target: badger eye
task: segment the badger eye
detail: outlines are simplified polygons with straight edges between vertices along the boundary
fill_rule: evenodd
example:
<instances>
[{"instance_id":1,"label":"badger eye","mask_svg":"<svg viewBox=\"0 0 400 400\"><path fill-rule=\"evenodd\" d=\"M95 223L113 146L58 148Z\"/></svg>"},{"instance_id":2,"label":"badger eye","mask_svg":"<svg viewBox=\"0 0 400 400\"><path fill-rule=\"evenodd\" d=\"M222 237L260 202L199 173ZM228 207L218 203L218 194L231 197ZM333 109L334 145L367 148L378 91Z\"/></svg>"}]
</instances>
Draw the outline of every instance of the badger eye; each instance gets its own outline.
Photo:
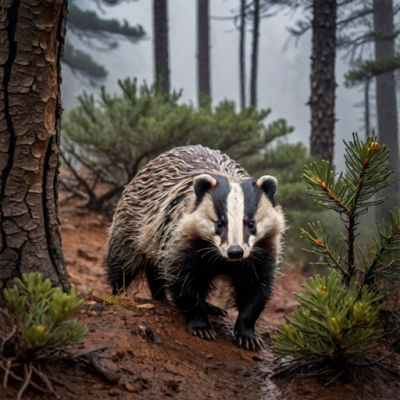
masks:
<instances>
[{"instance_id":1,"label":"badger eye","mask_svg":"<svg viewBox=\"0 0 400 400\"><path fill-rule=\"evenodd\" d=\"M216 227L217 229L221 229L224 228L224 222L220 220L219 219L216 223Z\"/></svg>"},{"instance_id":2,"label":"badger eye","mask_svg":"<svg viewBox=\"0 0 400 400\"><path fill-rule=\"evenodd\" d=\"M255 222L253 220L249 220L247 223L248 228L250 229L254 229L255 227Z\"/></svg>"}]
</instances>

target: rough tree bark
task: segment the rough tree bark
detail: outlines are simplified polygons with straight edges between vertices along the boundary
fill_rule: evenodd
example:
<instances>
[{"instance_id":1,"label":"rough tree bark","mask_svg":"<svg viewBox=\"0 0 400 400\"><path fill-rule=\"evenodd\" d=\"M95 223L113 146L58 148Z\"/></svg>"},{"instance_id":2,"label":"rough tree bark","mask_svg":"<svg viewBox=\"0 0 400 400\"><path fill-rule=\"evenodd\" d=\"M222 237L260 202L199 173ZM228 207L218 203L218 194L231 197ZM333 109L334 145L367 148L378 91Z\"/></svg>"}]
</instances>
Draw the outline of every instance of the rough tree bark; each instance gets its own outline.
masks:
<instances>
[{"instance_id":1,"label":"rough tree bark","mask_svg":"<svg viewBox=\"0 0 400 400\"><path fill-rule=\"evenodd\" d=\"M399 177L397 176L400 171L399 166L398 118L397 113L397 104L395 74L393 70L379 75L375 77L376 85L376 100L377 120L379 140L382 144L386 144L391 151L390 161L390 169L396 173L395 178L395 182L392 187L387 189L384 194L388 199L383 206L376 207L378 221L383 217L388 217L388 210L393 210L398 206L399 192ZM386 58L391 58L395 56L394 39L393 35L394 31L393 14L393 0L374 0L373 4L374 8L373 18L374 20L374 27L377 37L375 43L375 60Z\"/></svg>"},{"instance_id":2,"label":"rough tree bark","mask_svg":"<svg viewBox=\"0 0 400 400\"><path fill-rule=\"evenodd\" d=\"M253 19L253 35L252 58L251 72L250 93L250 104L255 107L257 106L257 83L258 61L259 34L260 16L260 0L254 0Z\"/></svg>"},{"instance_id":3,"label":"rough tree bark","mask_svg":"<svg viewBox=\"0 0 400 400\"><path fill-rule=\"evenodd\" d=\"M168 21L167 14L167 0L153 0L153 18L155 59L155 68L156 80L160 77L162 78L162 86L161 88L163 93L170 93L170 82L169 59Z\"/></svg>"},{"instance_id":4,"label":"rough tree bark","mask_svg":"<svg viewBox=\"0 0 400 400\"><path fill-rule=\"evenodd\" d=\"M62 111L60 92L61 74L61 59L64 43L67 8L67 0L0 0L0 77L1 81L0 94L0 287L24 272L37 271L65 290L69 290L70 286L64 262L59 229L57 178L59 166L59 150L61 115Z\"/></svg>"},{"instance_id":5,"label":"rough tree bark","mask_svg":"<svg viewBox=\"0 0 400 400\"><path fill-rule=\"evenodd\" d=\"M335 113L334 115L336 81L335 80L336 27L337 5L337 0L313 0L313 19L312 26L313 30L312 45L312 69L310 81L311 85L311 95L309 100L309 104L311 108L311 125L310 148L311 155L333 162Z\"/></svg>"},{"instance_id":6,"label":"rough tree bark","mask_svg":"<svg viewBox=\"0 0 400 400\"><path fill-rule=\"evenodd\" d=\"M246 0L241 0L240 17L240 39L239 52L240 74L240 93L241 109L243 110L246 106L246 85L245 62L245 36L246 30L245 32L246 24Z\"/></svg>"},{"instance_id":7,"label":"rough tree bark","mask_svg":"<svg viewBox=\"0 0 400 400\"><path fill-rule=\"evenodd\" d=\"M210 57L209 24L209 0L197 0L197 23L198 69L198 99L200 108L208 104L208 100L205 99L204 96L211 97L210 82Z\"/></svg>"}]
</instances>

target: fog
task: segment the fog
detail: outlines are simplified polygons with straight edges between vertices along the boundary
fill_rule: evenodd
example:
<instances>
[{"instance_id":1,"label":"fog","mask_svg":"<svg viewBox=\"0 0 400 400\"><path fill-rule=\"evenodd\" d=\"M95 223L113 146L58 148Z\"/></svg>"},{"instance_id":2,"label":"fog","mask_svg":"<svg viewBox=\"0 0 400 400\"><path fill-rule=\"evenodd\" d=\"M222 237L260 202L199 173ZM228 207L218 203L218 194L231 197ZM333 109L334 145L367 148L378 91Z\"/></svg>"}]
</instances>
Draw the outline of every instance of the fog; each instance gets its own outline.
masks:
<instances>
[{"instance_id":1,"label":"fog","mask_svg":"<svg viewBox=\"0 0 400 400\"><path fill-rule=\"evenodd\" d=\"M311 44L311 32L304 35L297 44L292 39L284 51L285 45L290 37L286 27L294 24L299 15L291 17L284 12L275 17L261 20L258 74L258 108L272 108L272 114L266 122L279 118L284 118L296 129L289 137L289 141L301 141L308 146L310 111L308 106ZM140 82L144 80L152 82L154 78L152 14L152 0L142 0L124 3L116 7L104 7L106 18L126 19L132 24L141 24L147 32L147 39L136 44L121 40L119 49L100 53L92 51L88 51L97 61L105 66L109 72L105 85L108 91L118 92L117 78L137 77ZM169 0L170 56L171 86L175 89L183 89L183 100L197 103L196 60L196 0ZM232 21L223 21L211 19L211 58L212 96L214 105L225 97L239 104L239 62L238 57L239 33L234 27ZM363 97L359 91L346 89L343 84L343 75L348 69L339 52L336 64L337 96L336 101L335 162L340 168L343 158L343 139L349 138L352 132L360 131L362 138L365 132L361 130L363 109L354 107ZM71 106L71 99L83 90L98 91L71 77L68 67L63 67L64 83L63 90L67 108ZM210 0L210 9L211 17L232 15L231 11L240 5L238 0ZM249 84L252 32L248 30L246 45L246 56L247 82ZM81 0L83 7L94 7L91 1ZM83 48L75 37L69 36L75 46Z\"/></svg>"}]
</instances>

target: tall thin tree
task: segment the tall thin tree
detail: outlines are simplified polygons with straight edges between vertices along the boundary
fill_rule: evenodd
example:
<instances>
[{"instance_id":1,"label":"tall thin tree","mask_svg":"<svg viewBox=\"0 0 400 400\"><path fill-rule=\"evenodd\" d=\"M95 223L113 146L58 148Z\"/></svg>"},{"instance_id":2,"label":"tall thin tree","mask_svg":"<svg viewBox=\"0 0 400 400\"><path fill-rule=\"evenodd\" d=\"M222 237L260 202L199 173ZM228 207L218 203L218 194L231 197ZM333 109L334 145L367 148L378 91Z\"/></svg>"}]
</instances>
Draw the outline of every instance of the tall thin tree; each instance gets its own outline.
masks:
<instances>
[{"instance_id":1,"label":"tall thin tree","mask_svg":"<svg viewBox=\"0 0 400 400\"><path fill-rule=\"evenodd\" d=\"M311 124L310 149L311 155L333 162L335 113L334 115L336 85L335 78L336 31L337 5L337 0L313 0L312 43L312 68L310 81L311 87L311 92L309 103L311 110Z\"/></svg>"},{"instance_id":2,"label":"tall thin tree","mask_svg":"<svg viewBox=\"0 0 400 400\"><path fill-rule=\"evenodd\" d=\"M370 85L371 81L369 78L364 84L364 118L365 124L364 122L365 128L365 142L371 133L370 120Z\"/></svg>"},{"instance_id":3,"label":"tall thin tree","mask_svg":"<svg viewBox=\"0 0 400 400\"><path fill-rule=\"evenodd\" d=\"M61 61L64 43L67 12L67 0L43 0L39 2L21 0L1 1L0 14L0 36L4 39L0 41L1 66L0 107L2 111L0 129L0 288L13 278L25 272L34 271L40 272L54 284L60 286L67 291L70 287L63 257L58 220L58 188L57 181L59 165L59 149L62 107L60 91L61 75Z\"/></svg>"},{"instance_id":4,"label":"tall thin tree","mask_svg":"<svg viewBox=\"0 0 400 400\"><path fill-rule=\"evenodd\" d=\"M210 44L209 33L210 29L209 24L209 0L197 0L197 31L198 65L198 96L199 106L204 106L208 104L208 100L211 96L210 71Z\"/></svg>"},{"instance_id":5,"label":"tall thin tree","mask_svg":"<svg viewBox=\"0 0 400 400\"><path fill-rule=\"evenodd\" d=\"M260 0L254 0L253 9L253 36L251 73L250 88L250 104L255 107L257 106L257 83L258 61L259 42L260 12Z\"/></svg>"},{"instance_id":6,"label":"tall thin tree","mask_svg":"<svg viewBox=\"0 0 400 400\"><path fill-rule=\"evenodd\" d=\"M390 169L394 171L398 174L400 172L399 165L399 146L397 105L395 76L394 71L388 71L375 77L376 85L376 98L377 120L378 133L380 142L385 144L391 149L390 164ZM395 56L394 36L393 7L393 0L374 0L373 3L374 8L373 15L375 35L375 61L392 58ZM398 201L400 181L399 177L395 177L395 184L384 193L389 197L384 207L377 207L377 219L387 216L387 210L393 209L398 205Z\"/></svg>"},{"instance_id":7,"label":"tall thin tree","mask_svg":"<svg viewBox=\"0 0 400 400\"><path fill-rule=\"evenodd\" d=\"M164 93L170 93L170 81L169 58L168 19L167 7L168 5L167 0L153 0L153 22L154 34L155 68L156 79L162 78L162 86L161 88Z\"/></svg>"},{"instance_id":8,"label":"tall thin tree","mask_svg":"<svg viewBox=\"0 0 400 400\"><path fill-rule=\"evenodd\" d=\"M245 50L246 28L246 0L241 0L240 13L240 36L239 53L240 75L240 93L241 109L243 110L246 106L246 83L245 62L246 64L245 57Z\"/></svg>"}]
</instances>

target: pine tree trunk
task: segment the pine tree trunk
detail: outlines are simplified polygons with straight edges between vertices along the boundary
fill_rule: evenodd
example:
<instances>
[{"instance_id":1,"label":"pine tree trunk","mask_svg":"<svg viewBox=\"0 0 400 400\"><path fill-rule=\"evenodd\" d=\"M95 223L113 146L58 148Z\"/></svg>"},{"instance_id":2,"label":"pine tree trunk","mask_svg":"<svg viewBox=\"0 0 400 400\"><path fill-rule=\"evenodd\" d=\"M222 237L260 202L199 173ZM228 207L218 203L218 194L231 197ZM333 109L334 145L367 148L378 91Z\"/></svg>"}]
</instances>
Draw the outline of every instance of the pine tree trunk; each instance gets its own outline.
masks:
<instances>
[{"instance_id":1,"label":"pine tree trunk","mask_svg":"<svg viewBox=\"0 0 400 400\"><path fill-rule=\"evenodd\" d=\"M167 0L153 0L153 12L154 34L155 62L155 69L156 79L162 78L162 86L161 88L163 93L170 93L170 82L169 59L168 21L167 14Z\"/></svg>"},{"instance_id":2,"label":"pine tree trunk","mask_svg":"<svg viewBox=\"0 0 400 400\"><path fill-rule=\"evenodd\" d=\"M15 0L0 0L0 68L1 73L0 118L0 286L25 272L39 271L54 284L60 286L67 292L70 288L68 277L63 258L58 216L58 188L57 181L59 165L59 146L62 108L60 92L61 74L61 58L64 44L67 9L67 0L45 0L37 1Z\"/></svg>"},{"instance_id":3,"label":"pine tree trunk","mask_svg":"<svg viewBox=\"0 0 400 400\"><path fill-rule=\"evenodd\" d=\"M253 29L253 37L252 60L251 70L250 97L250 104L255 107L257 107L257 83L258 61L259 34L260 16L260 0L254 0Z\"/></svg>"},{"instance_id":4,"label":"pine tree trunk","mask_svg":"<svg viewBox=\"0 0 400 400\"><path fill-rule=\"evenodd\" d=\"M371 131L370 124L370 99L369 101L370 95L369 96L370 89L370 85L371 81L367 80L364 85L365 85L364 90L364 103L365 111L364 115L365 121L365 142L369 136Z\"/></svg>"},{"instance_id":5,"label":"pine tree trunk","mask_svg":"<svg viewBox=\"0 0 400 400\"><path fill-rule=\"evenodd\" d=\"M398 125L396 87L394 70L376 76L376 97L377 119L379 142L386 145L391 151L390 160L390 169L396 172L395 178L395 183L382 194L389 197L383 206L377 206L377 219L384 217L388 217L388 210L393 210L398 205L399 185L399 158ZM388 39L378 37L375 43L375 59L390 58L394 57L395 53L394 46L394 38L389 36L394 33L393 14L393 0L374 0L374 29L377 35L389 35Z\"/></svg>"},{"instance_id":6,"label":"pine tree trunk","mask_svg":"<svg viewBox=\"0 0 400 400\"><path fill-rule=\"evenodd\" d=\"M246 106L246 85L245 62L245 36L246 30L245 32L246 24L246 0L241 0L241 4L240 29L240 45L239 52L240 74L240 93L241 109L243 110Z\"/></svg>"},{"instance_id":7,"label":"pine tree trunk","mask_svg":"<svg viewBox=\"0 0 400 400\"><path fill-rule=\"evenodd\" d=\"M311 109L311 124L310 151L311 155L333 162L334 140L334 134L335 114L334 115L336 81L335 80L336 27L337 5L336 0L313 0L313 22L312 53L311 57L312 61L311 84L311 95L309 101Z\"/></svg>"},{"instance_id":8,"label":"pine tree trunk","mask_svg":"<svg viewBox=\"0 0 400 400\"><path fill-rule=\"evenodd\" d=\"M198 21L197 26L198 30L197 34L198 46L198 94L199 106L204 106L208 104L208 99L205 99L204 96L211 97L210 82L210 56L209 33L209 0L197 0L197 15Z\"/></svg>"}]
</instances>

